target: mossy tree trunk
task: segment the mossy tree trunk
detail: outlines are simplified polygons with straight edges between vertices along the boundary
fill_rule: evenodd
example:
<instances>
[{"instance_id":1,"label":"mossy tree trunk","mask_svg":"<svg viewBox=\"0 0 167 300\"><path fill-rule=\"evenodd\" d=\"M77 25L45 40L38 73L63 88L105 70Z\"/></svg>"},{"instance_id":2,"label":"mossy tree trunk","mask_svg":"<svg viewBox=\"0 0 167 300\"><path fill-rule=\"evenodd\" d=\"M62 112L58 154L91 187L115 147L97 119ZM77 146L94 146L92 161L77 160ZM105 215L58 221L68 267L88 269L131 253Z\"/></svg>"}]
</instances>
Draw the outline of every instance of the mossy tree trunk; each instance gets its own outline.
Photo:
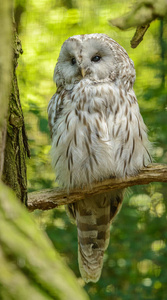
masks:
<instances>
[{"instance_id":1,"label":"mossy tree trunk","mask_svg":"<svg viewBox=\"0 0 167 300\"><path fill-rule=\"evenodd\" d=\"M1 179L4 163L4 153L6 137L6 120L8 105L9 93L9 89L11 78L10 73L11 75L12 57L12 49L10 45L11 41L12 31L11 29L12 25L11 17L9 13L9 12L11 8L11 1L5 1L1 3L0 8L0 177Z\"/></svg>"},{"instance_id":2,"label":"mossy tree trunk","mask_svg":"<svg viewBox=\"0 0 167 300\"><path fill-rule=\"evenodd\" d=\"M16 195L22 202L26 203L27 199L27 190L26 167L26 154L28 157L30 156L29 151L26 133L25 130L24 119L22 110L20 102L19 92L16 73L17 63L19 56L23 52L22 50L21 43L17 35L15 28L15 24L13 21L13 65L9 103L7 119L6 134L6 141L5 146L4 157L3 172L2 179L5 184L9 186L15 191Z\"/></svg>"}]
</instances>

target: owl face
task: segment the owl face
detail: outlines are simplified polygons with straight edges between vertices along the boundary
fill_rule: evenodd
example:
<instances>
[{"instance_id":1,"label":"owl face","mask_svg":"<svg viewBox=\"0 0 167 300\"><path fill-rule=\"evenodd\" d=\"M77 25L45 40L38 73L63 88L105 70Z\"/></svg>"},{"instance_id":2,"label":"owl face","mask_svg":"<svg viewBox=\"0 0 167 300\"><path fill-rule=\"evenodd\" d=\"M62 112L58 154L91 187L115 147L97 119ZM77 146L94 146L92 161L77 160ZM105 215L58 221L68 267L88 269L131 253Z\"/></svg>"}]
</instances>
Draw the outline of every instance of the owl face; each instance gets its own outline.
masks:
<instances>
[{"instance_id":1,"label":"owl face","mask_svg":"<svg viewBox=\"0 0 167 300\"><path fill-rule=\"evenodd\" d=\"M123 74L120 74L120 68L122 71L122 65L124 65L125 75L127 78L128 74L128 70L132 75L134 69L133 64L126 52L122 47L113 40L107 36L103 34L91 34L87 35L74 36L65 41L61 49L57 64L55 68L54 79L58 87L60 86L72 88L74 85L84 78L88 78L93 81L102 81L109 80L116 81L121 78ZM134 73L135 76L135 70Z\"/></svg>"}]
</instances>

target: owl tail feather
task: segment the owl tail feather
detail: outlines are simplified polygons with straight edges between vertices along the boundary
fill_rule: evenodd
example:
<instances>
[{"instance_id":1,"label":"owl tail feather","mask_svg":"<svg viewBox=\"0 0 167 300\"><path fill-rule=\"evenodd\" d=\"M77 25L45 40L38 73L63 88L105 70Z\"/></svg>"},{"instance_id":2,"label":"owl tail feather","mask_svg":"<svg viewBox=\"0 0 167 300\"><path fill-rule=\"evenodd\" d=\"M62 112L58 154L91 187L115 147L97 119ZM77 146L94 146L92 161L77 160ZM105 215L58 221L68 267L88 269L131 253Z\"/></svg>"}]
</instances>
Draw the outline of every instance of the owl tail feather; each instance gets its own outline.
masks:
<instances>
[{"instance_id":1,"label":"owl tail feather","mask_svg":"<svg viewBox=\"0 0 167 300\"><path fill-rule=\"evenodd\" d=\"M84 247L80 244L78 244L78 259L80 272L82 277L86 283L91 282L97 282L99 279L100 278L103 265L103 260L104 250L98 249L100 248L94 248L94 244L97 247L99 246L95 243L93 243L86 246L89 247L89 252L91 252L88 256L88 254L84 252L88 252L82 249L87 247Z\"/></svg>"},{"instance_id":2,"label":"owl tail feather","mask_svg":"<svg viewBox=\"0 0 167 300\"><path fill-rule=\"evenodd\" d=\"M108 246L110 237L110 199L104 196L96 196L91 199L80 201L78 202L76 212L76 217L78 232L78 259L80 272L85 282L87 283L91 281L96 282L99 280L101 273L103 265L103 258L104 252ZM99 198L103 197L103 199Z\"/></svg>"},{"instance_id":3,"label":"owl tail feather","mask_svg":"<svg viewBox=\"0 0 167 300\"><path fill-rule=\"evenodd\" d=\"M93 196L90 198L73 203L68 205L67 210L68 214L76 221L78 234L78 259L80 272L85 282L87 283L91 281L96 282L99 280L101 273L103 265L103 258L104 252L107 248L109 243L110 235L110 224L120 209L123 199L123 190L118 190L110 192L104 194Z\"/></svg>"}]
</instances>

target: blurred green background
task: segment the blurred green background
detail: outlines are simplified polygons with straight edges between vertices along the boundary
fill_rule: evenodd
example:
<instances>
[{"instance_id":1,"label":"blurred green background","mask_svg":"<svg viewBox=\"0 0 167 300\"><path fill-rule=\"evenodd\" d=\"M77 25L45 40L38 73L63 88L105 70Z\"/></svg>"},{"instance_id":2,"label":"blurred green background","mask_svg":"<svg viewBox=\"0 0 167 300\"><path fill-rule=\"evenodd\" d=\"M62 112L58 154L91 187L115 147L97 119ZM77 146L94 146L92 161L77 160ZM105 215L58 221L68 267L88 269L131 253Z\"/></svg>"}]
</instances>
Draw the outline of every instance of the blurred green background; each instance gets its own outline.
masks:
<instances>
[{"instance_id":1,"label":"blurred green background","mask_svg":"<svg viewBox=\"0 0 167 300\"><path fill-rule=\"evenodd\" d=\"M167 163L166 139L167 127L167 89L165 83L167 69L166 60L166 50L167 32L166 21L157 20L152 23L141 44L135 49L130 48L130 42L135 30L121 31L114 27L109 26L108 20L119 16L127 12L132 5L132 1L122 0L118 1L114 0L86 0L82 1L76 0L15 0L15 16L24 53L19 60L19 65L17 70L21 100L31 152L31 159L27 160L28 176L28 187L29 191L39 190L56 186L54 173L51 167L49 152L51 142L47 122L47 105L56 88L52 80L53 72L62 43L71 35L97 32L107 34L114 39L124 47L134 62L137 76L136 82L134 87L142 115L149 130L149 137L153 145L153 157L156 162ZM148 299L167 299L167 219L166 215L167 205L166 196L167 188L166 184L157 183L146 186L139 186L132 188L127 191L122 209L111 228L111 238L109 247L104 258L104 265L101 278L97 284L90 283L85 285L79 274L77 259L77 240L76 227L70 223L63 207L45 212L37 211L33 213L39 227L45 230L55 247L76 275L79 282L85 289L92 300L109 299L117 300Z\"/></svg>"}]
</instances>

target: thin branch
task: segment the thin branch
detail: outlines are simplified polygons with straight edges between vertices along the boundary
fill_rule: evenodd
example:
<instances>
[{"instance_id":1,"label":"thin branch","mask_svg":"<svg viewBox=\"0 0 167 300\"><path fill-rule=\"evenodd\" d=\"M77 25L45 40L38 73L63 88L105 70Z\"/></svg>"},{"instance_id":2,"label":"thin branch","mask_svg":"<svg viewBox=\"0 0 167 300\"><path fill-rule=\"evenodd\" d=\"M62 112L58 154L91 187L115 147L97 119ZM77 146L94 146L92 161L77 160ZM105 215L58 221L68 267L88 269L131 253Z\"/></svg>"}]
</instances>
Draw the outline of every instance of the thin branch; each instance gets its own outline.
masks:
<instances>
[{"instance_id":1,"label":"thin branch","mask_svg":"<svg viewBox=\"0 0 167 300\"><path fill-rule=\"evenodd\" d=\"M136 31L130 43L131 43L131 47L134 48L136 48L143 39L144 36L150 25L151 24L145 24L147 25L138 26L136 29Z\"/></svg>"},{"instance_id":2,"label":"thin branch","mask_svg":"<svg viewBox=\"0 0 167 300\"><path fill-rule=\"evenodd\" d=\"M88 196L95 195L110 191L116 189L121 189L136 185L143 185L148 184L151 182L167 182L167 165L159 164L152 164L147 167L142 169L137 176L130 177L123 179L118 179L114 178L105 180L102 182L98 182L91 185L93 186L72 190L68 194L60 188L52 189L47 189L39 192L35 192L29 193L27 205L29 210L32 211L36 209L47 210L54 208L58 206L67 204L75 202L79 200L87 198Z\"/></svg>"}]
</instances>

